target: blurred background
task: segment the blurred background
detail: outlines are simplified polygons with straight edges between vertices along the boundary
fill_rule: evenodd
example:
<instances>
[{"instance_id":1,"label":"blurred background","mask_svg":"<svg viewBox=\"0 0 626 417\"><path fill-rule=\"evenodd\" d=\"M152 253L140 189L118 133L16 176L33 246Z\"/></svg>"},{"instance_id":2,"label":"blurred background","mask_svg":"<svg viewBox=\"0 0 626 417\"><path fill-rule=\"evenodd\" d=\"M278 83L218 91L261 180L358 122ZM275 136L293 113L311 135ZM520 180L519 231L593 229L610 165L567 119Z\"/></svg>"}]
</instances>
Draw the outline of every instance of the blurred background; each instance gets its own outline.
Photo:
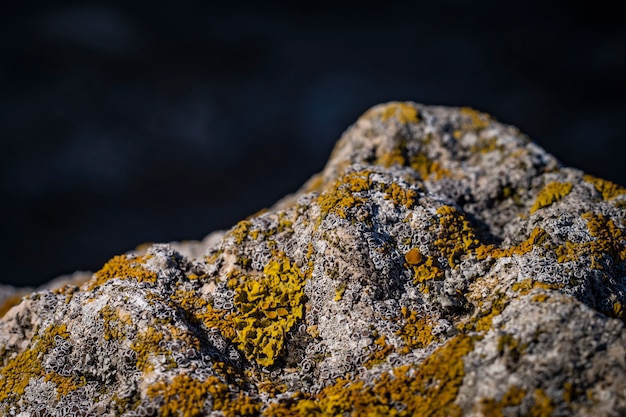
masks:
<instances>
[{"instance_id":1,"label":"blurred background","mask_svg":"<svg viewBox=\"0 0 626 417\"><path fill-rule=\"evenodd\" d=\"M79 269L96 270L111 257L144 242L200 239L215 229L224 229L296 189L322 167L339 135L368 107L388 100L411 100L427 104L471 106L516 126L565 163L626 185L625 153L626 95L626 26L615 2L596 1L585 7L538 2L464 1L440 0L427 2L379 2L374 6L306 6L291 1L215 7L205 4L112 1L88 2L12 2L4 5L0 18L0 104L2 241L0 283L31 286Z\"/></svg>"}]
</instances>

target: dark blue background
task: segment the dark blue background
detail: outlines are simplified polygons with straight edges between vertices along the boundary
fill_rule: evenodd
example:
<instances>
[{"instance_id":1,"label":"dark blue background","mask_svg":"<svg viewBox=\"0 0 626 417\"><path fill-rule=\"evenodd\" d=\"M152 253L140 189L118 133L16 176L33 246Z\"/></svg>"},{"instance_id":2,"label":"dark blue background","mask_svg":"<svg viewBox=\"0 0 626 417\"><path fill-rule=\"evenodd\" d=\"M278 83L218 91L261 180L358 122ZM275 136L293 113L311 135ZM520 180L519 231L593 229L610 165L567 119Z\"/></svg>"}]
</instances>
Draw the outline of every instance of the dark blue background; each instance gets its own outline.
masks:
<instances>
[{"instance_id":1,"label":"dark blue background","mask_svg":"<svg viewBox=\"0 0 626 417\"><path fill-rule=\"evenodd\" d=\"M0 15L0 119L2 191L0 282L30 286L78 269L96 269L112 256L145 241L199 239L214 229L225 228L295 189L320 168L343 130L371 105L388 100L412 100L428 104L469 105L515 125L564 162L626 185L624 164L626 108L626 44L624 18L610 2L596 1L584 7L545 2L449 1L426 2L379 2L374 6L301 6L292 1L214 7L173 2L96 2L5 4Z\"/></svg>"}]
</instances>

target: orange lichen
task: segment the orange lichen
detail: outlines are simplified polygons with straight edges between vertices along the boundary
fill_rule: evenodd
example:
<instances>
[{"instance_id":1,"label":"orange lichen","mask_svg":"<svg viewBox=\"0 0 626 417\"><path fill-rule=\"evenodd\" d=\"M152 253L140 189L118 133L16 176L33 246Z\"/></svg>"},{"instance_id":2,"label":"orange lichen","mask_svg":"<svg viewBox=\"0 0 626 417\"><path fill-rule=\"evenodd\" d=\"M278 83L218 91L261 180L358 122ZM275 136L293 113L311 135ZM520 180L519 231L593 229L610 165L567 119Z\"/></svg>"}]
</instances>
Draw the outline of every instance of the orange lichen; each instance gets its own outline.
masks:
<instances>
[{"instance_id":1,"label":"orange lichen","mask_svg":"<svg viewBox=\"0 0 626 417\"><path fill-rule=\"evenodd\" d=\"M531 215L537 210L551 205L566 196L570 193L573 187L572 183L552 182L546 185L539 193L533 205L530 210Z\"/></svg>"},{"instance_id":2,"label":"orange lichen","mask_svg":"<svg viewBox=\"0 0 626 417\"><path fill-rule=\"evenodd\" d=\"M157 274L144 268L142 264L151 257L150 255L142 256L120 255L114 257L104 265L102 269L95 273L93 278L88 283L87 290L91 290L98 286L102 285L113 278L126 279L132 278L140 282L147 282L154 283L157 279Z\"/></svg>"},{"instance_id":3,"label":"orange lichen","mask_svg":"<svg viewBox=\"0 0 626 417\"><path fill-rule=\"evenodd\" d=\"M386 121L392 118L397 119L400 123L404 124L409 123L418 123L419 121L417 109L409 103L403 102L398 102L394 103L391 103L385 106L381 113L381 120Z\"/></svg>"},{"instance_id":4,"label":"orange lichen","mask_svg":"<svg viewBox=\"0 0 626 417\"><path fill-rule=\"evenodd\" d=\"M584 175L583 178L586 182L591 183L595 188L602 196L604 200L610 200L620 195L626 194L626 188L625 188L610 181L606 180L590 175Z\"/></svg>"},{"instance_id":5,"label":"orange lichen","mask_svg":"<svg viewBox=\"0 0 626 417\"><path fill-rule=\"evenodd\" d=\"M426 347L436 340L436 337L432 334L433 328L428 317L411 310L409 310L405 307L402 307L401 313L404 319L404 324L396 333L396 335L401 337L405 344L405 345L400 351L400 353L408 353L413 349Z\"/></svg>"},{"instance_id":6,"label":"orange lichen","mask_svg":"<svg viewBox=\"0 0 626 417\"><path fill-rule=\"evenodd\" d=\"M405 259L408 264L413 266L414 265L419 265L422 261L423 257L421 253L418 248L414 248L410 250L409 250L405 256Z\"/></svg>"}]
</instances>

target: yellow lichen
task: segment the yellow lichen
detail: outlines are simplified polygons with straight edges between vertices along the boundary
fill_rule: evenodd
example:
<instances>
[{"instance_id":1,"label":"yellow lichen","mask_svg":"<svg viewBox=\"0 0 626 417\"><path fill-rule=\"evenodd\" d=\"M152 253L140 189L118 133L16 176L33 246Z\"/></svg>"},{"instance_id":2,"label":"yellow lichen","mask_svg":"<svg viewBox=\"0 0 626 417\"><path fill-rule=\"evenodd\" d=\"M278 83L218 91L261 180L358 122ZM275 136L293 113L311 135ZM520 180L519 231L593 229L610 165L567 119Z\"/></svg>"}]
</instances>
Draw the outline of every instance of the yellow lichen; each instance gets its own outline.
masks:
<instances>
[{"instance_id":1,"label":"yellow lichen","mask_svg":"<svg viewBox=\"0 0 626 417\"><path fill-rule=\"evenodd\" d=\"M530 410L528 415L531 417L548 417L553 413L553 408L552 399L541 389L539 388L534 391L534 403Z\"/></svg>"},{"instance_id":2,"label":"yellow lichen","mask_svg":"<svg viewBox=\"0 0 626 417\"><path fill-rule=\"evenodd\" d=\"M99 312L99 316L102 318L104 326L104 340L108 341L112 339L116 339L123 338L125 335L124 327L119 315L117 311L106 304Z\"/></svg>"},{"instance_id":3,"label":"yellow lichen","mask_svg":"<svg viewBox=\"0 0 626 417\"><path fill-rule=\"evenodd\" d=\"M442 206L437 209L437 214L440 216L439 221L441 227L439 237L434 243L435 247L447 258L451 267L455 268L460 257L468 253L480 244L471 225L467 219L454 208L449 206Z\"/></svg>"},{"instance_id":4,"label":"yellow lichen","mask_svg":"<svg viewBox=\"0 0 626 417\"><path fill-rule=\"evenodd\" d=\"M507 354L513 358L514 360L518 360L520 356L524 354L528 346L526 343L519 343L521 342L510 334L504 334L500 336L499 335L497 348L499 355Z\"/></svg>"},{"instance_id":5,"label":"yellow lichen","mask_svg":"<svg viewBox=\"0 0 626 417\"><path fill-rule=\"evenodd\" d=\"M499 401L493 398L485 398L480 400L479 408L482 415L492 417L502 417L506 414L502 413L506 407L512 407L520 405L526 395L526 391L512 384Z\"/></svg>"},{"instance_id":6,"label":"yellow lichen","mask_svg":"<svg viewBox=\"0 0 626 417\"><path fill-rule=\"evenodd\" d=\"M411 208L414 204L417 196L417 193L413 190L409 189L405 189L401 187L396 183L392 183L385 191L385 198L392 201L397 205L402 205L407 208Z\"/></svg>"},{"instance_id":7,"label":"yellow lichen","mask_svg":"<svg viewBox=\"0 0 626 417\"><path fill-rule=\"evenodd\" d=\"M400 353L408 353L413 349L426 347L436 340L436 337L432 334L433 328L428 317L411 310L409 310L405 307L402 307L401 313L404 319L404 324L396 333L396 335L401 337L405 344L405 345L400 351Z\"/></svg>"},{"instance_id":8,"label":"yellow lichen","mask_svg":"<svg viewBox=\"0 0 626 417\"><path fill-rule=\"evenodd\" d=\"M572 383L570 382L565 382L563 388L563 400L568 404L572 403L582 392Z\"/></svg>"},{"instance_id":9,"label":"yellow lichen","mask_svg":"<svg viewBox=\"0 0 626 417\"><path fill-rule=\"evenodd\" d=\"M559 246L555 248L555 254L557 258L557 262L560 263L568 262L578 260L580 256L584 251L584 246L568 241L566 241L564 245Z\"/></svg>"},{"instance_id":10,"label":"yellow lichen","mask_svg":"<svg viewBox=\"0 0 626 417\"><path fill-rule=\"evenodd\" d=\"M344 282L339 285L335 291L335 294L334 301L339 301L342 299L347 287L347 284Z\"/></svg>"},{"instance_id":11,"label":"yellow lichen","mask_svg":"<svg viewBox=\"0 0 626 417\"><path fill-rule=\"evenodd\" d=\"M252 360L262 366L271 366L283 352L286 334L303 316L304 293L303 289L304 283L300 272L296 265L290 262L283 254L273 259L265 266L262 277L257 280L249 280L237 287L234 302L240 312L231 317L237 332L235 339L239 349L243 351L248 360Z\"/></svg>"},{"instance_id":12,"label":"yellow lichen","mask_svg":"<svg viewBox=\"0 0 626 417\"><path fill-rule=\"evenodd\" d=\"M517 255L522 256L531 252L533 248L543 244L548 236L546 231L539 227L535 227L530 236L524 241L519 244L509 248L503 249L504 248L499 248L493 245L486 245L482 244L476 248L475 252L477 257L479 260L486 259L490 257L496 259Z\"/></svg>"},{"instance_id":13,"label":"yellow lichen","mask_svg":"<svg viewBox=\"0 0 626 417\"><path fill-rule=\"evenodd\" d=\"M552 182L546 185L539 193L533 205L530 210L531 215L537 210L551 205L566 196L570 193L573 187L572 183Z\"/></svg>"},{"instance_id":14,"label":"yellow lichen","mask_svg":"<svg viewBox=\"0 0 626 417\"><path fill-rule=\"evenodd\" d=\"M497 150L501 151L504 147L502 145L498 145L498 137L492 137L484 139L479 138L478 142L472 145L470 149L472 153L481 153L486 154Z\"/></svg>"},{"instance_id":15,"label":"yellow lichen","mask_svg":"<svg viewBox=\"0 0 626 417\"><path fill-rule=\"evenodd\" d=\"M86 376L70 376L68 377L59 375L57 372L50 372L45 375L44 380L53 382L56 386L57 394L57 399L59 399L73 391L74 391L87 384Z\"/></svg>"},{"instance_id":16,"label":"yellow lichen","mask_svg":"<svg viewBox=\"0 0 626 417\"><path fill-rule=\"evenodd\" d=\"M32 378L45 377L46 374L42 366L43 355L47 354L47 351L55 346L54 338L58 335L66 339L70 337L65 324L64 324L59 326L50 326L40 335L36 335L30 343L30 348L9 359L0 371L0 401L9 400L14 401L18 401L23 394L31 379Z\"/></svg>"},{"instance_id":17,"label":"yellow lichen","mask_svg":"<svg viewBox=\"0 0 626 417\"><path fill-rule=\"evenodd\" d=\"M137 369L145 373L152 372L154 368L150 361L151 357L168 354L168 351L159 347L159 343L164 337L163 333L158 331L152 327L148 327L147 329L139 334L130 346L136 353L137 360L136 361L136 365Z\"/></svg>"},{"instance_id":18,"label":"yellow lichen","mask_svg":"<svg viewBox=\"0 0 626 417\"><path fill-rule=\"evenodd\" d=\"M159 396L164 400L158 414L163 417L198 417L204 415L203 410L205 402L209 395L212 399L214 411L221 411L225 417L246 416L258 415L260 408L260 403L241 393L232 399L229 387L217 377L210 377L203 381L198 380L185 373L176 376L170 381L161 380L149 386L147 393L151 398Z\"/></svg>"},{"instance_id":19,"label":"yellow lichen","mask_svg":"<svg viewBox=\"0 0 626 417\"><path fill-rule=\"evenodd\" d=\"M398 102L394 103L391 103L385 106L381 113L381 120L386 121L392 118L397 119L400 123L404 124L409 123L418 123L419 121L417 109L409 103L405 102Z\"/></svg>"},{"instance_id":20,"label":"yellow lichen","mask_svg":"<svg viewBox=\"0 0 626 417\"><path fill-rule=\"evenodd\" d=\"M427 155L423 153L418 153L412 156L409 163L412 169L416 171L423 180L430 179L439 180L442 178L450 176L451 172L447 169L443 168L439 162L429 159Z\"/></svg>"},{"instance_id":21,"label":"yellow lichen","mask_svg":"<svg viewBox=\"0 0 626 417\"><path fill-rule=\"evenodd\" d=\"M270 378L266 378L257 384L258 390L261 392L268 394L270 398L275 398L277 395L285 393L288 389L287 385L283 384L278 384Z\"/></svg>"},{"instance_id":22,"label":"yellow lichen","mask_svg":"<svg viewBox=\"0 0 626 417\"><path fill-rule=\"evenodd\" d=\"M620 195L626 194L626 188L625 188L610 181L606 180L590 175L584 175L583 178L586 182L591 183L595 188L602 196L604 200L610 200Z\"/></svg>"},{"instance_id":23,"label":"yellow lichen","mask_svg":"<svg viewBox=\"0 0 626 417\"><path fill-rule=\"evenodd\" d=\"M479 131L484 129L490 125L491 118L488 114L482 113L472 108L468 107L464 107L460 109L461 116L462 115L469 119L469 123L467 122L463 123L463 129L470 129L475 131Z\"/></svg>"},{"instance_id":24,"label":"yellow lichen","mask_svg":"<svg viewBox=\"0 0 626 417\"><path fill-rule=\"evenodd\" d=\"M344 415L381 417L386 416L428 416L432 417L461 416L462 410L454 403L464 376L463 357L473 349L473 340L465 335L459 335L438 349L419 366L415 365L402 366L381 375L370 385L361 380L352 381L340 378L335 383L314 396L298 393L294 394L291 398L269 407L263 411L263 416L331 416Z\"/></svg>"},{"instance_id":25,"label":"yellow lichen","mask_svg":"<svg viewBox=\"0 0 626 417\"><path fill-rule=\"evenodd\" d=\"M613 304L611 308L607 311L605 313L611 317L619 319L625 322L626 325L626 308L619 302L613 302Z\"/></svg>"},{"instance_id":26,"label":"yellow lichen","mask_svg":"<svg viewBox=\"0 0 626 417\"><path fill-rule=\"evenodd\" d=\"M251 226L251 222L247 220L242 220L235 225L226 235L225 237L232 237L237 245L241 245L244 241L248 235Z\"/></svg>"},{"instance_id":27,"label":"yellow lichen","mask_svg":"<svg viewBox=\"0 0 626 417\"><path fill-rule=\"evenodd\" d=\"M377 350L370 354L367 359L363 364L366 368L370 368L385 361L387 357L394 349L393 345L388 344L386 340L386 336L383 335L374 341L374 345L377 346Z\"/></svg>"},{"instance_id":28,"label":"yellow lichen","mask_svg":"<svg viewBox=\"0 0 626 417\"><path fill-rule=\"evenodd\" d=\"M319 336L319 330L317 325L311 325L306 327L306 333L310 335L312 338L317 339Z\"/></svg>"},{"instance_id":29,"label":"yellow lichen","mask_svg":"<svg viewBox=\"0 0 626 417\"><path fill-rule=\"evenodd\" d=\"M538 288L547 290L554 289L554 285L544 283L540 281L537 281L531 278L527 278L527 279L517 282L512 286L512 290L520 293L520 295L524 295L528 294L532 290Z\"/></svg>"},{"instance_id":30,"label":"yellow lichen","mask_svg":"<svg viewBox=\"0 0 626 417\"><path fill-rule=\"evenodd\" d=\"M337 181L328 189L319 195L317 201L321 209L321 214L320 221L329 214L333 213L342 218L346 218L348 214L349 209L363 204L365 199L355 194L369 189L370 185L369 175L369 171L360 171L345 175Z\"/></svg>"},{"instance_id":31,"label":"yellow lichen","mask_svg":"<svg viewBox=\"0 0 626 417\"><path fill-rule=\"evenodd\" d=\"M157 274L144 268L142 265L150 256L149 255L143 256L120 255L114 257L104 265L102 269L95 273L93 278L88 283L87 290L91 290L98 286L102 285L113 278L126 279L132 278L140 282L147 282L154 283L157 279Z\"/></svg>"},{"instance_id":32,"label":"yellow lichen","mask_svg":"<svg viewBox=\"0 0 626 417\"><path fill-rule=\"evenodd\" d=\"M422 285L431 280L440 280L444 278L444 273L441 268L436 265L435 259L431 256L424 258L415 247L404 256L407 261L407 267L411 268L414 272L413 283L417 285ZM425 286L423 290L428 291Z\"/></svg>"},{"instance_id":33,"label":"yellow lichen","mask_svg":"<svg viewBox=\"0 0 626 417\"><path fill-rule=\"evenodd\" d=\"M196 322L204 324L209 329L218 329L221 335L226 339L230 341L234 340L236 334L230 312L226 310L215 309L207 300L195 292L178 290L172 298L186 313L188 317L192 322Z\"/></svg>"},{"instance_id":34,"label":"yellow lichen","mask_svg":"<svg viewBox=\"0 0 626 417\"><path fill-rule=\"evenodd\" d=\"M480 306L481 308L473 318L466 322L459 325L459 328L464 331L475 331L481 333L488 332L491 328L493 318L501 314L509 301L503 293L496 293L491 299L488 305L489 307Z\"/></svg>"},{"instance_id":35,"label":"yellow lichen","mask_svg":"<svg viewBox=\"0 0 626 417\"><path fill-rule=\"evenodd\" d=\"M532 300L534 302L540 302L538 303L544 302L550 298L550 297L548 294L543 293L539 294L533 295Z\"/></svg>"},{"instance_id":36,"label":"yellow lichen","mask_svg":"<svg viewBox=\"0 0 626 417\"><path fill-rule=\"evenodd\" d=\"M592 257L592 268L600 269L597 261L605 254L609 255L617 262L624 262L626 259L626 238L621 229L618 228L613 221L601 214L595 214L588 212L582 215L583 219L587 220L587 226L591 236L596 239L588 244Z\"/></svg>"},{"instance_id":37,"label":"yellow lichen","mask_svg":"<svg viewBox=\"0 0 626 417\"><path fill-rule=\"evenodd\" d=\"M583 219L587 220L587 225L590 235L596 239L588 242L576 243L567 241L564 245L559 246L554 250L559 263L579 260L583 255L587 255L591 257L591 269L602 269L601 260L604 256L611 256L615 262L622 262L626 261L626 237L620 228L610 219L601 214L595 214L588 212L582 215Z\"/></svg>"},{"instance_id":38,"label":"yellow lichen","mask_svg":"<svg viewBox=\"0 0 626 417\"><path fill-rule=\"evenodd\" d=\"M538 227L534 228L529 237L524 241L516 245L509 248L500 248L491 244L484 244L479 241L473 228L465 216L452 207L448 206L442 206L436 211L440 216L440 223L441 227L438 239L433 243L436 247L448 260L451 267L456 268L456 262L462 256L474 253L478 260L483 260L491 257L495 259L517 255L521 256L527 254L535 247L543 244L548 236L544 229Z\"/></svg>"},{"instance_id":39,"label":"yellow lichen","mask_svg":"<svg viewBox=\"0 0 626 417\"><path fill-rule=\"evenodd\" d=\"M403 166L406 164L407 152L406 145L406 141L402 141L400 144L389 151L386 151L380 148L378 150L379 155L375 163L386 168L388 168L395 165L399 166Z\"/></svg>"}]
</instances>

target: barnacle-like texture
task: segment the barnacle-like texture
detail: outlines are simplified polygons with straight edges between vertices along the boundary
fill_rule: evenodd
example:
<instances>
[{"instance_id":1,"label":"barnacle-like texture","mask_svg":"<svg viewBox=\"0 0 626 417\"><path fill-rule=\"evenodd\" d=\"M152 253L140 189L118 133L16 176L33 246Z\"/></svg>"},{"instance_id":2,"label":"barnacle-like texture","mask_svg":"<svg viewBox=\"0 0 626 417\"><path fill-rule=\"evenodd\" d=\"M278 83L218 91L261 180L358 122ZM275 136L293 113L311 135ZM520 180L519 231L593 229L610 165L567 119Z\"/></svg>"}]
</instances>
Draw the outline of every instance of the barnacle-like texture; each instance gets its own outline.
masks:
<instances>
[{"instance_id":1,"label":"barnacle-like texture","mask_svg":"<svg viewBox=\"0 0 626 417\"><path fill-rule=\"evenodd\" d=\"M0 415L5 416L275 416L388 416L626 415L626 188L564 166L513 127L506 126L475 110L431 107L405 102L376 106L364 114L340 139L325 168L294 194L222 232L214 232L201 242L150 245L113 258L89 279L81 275L25 295L24 291L0 287Z\"/></svg>"}]
</instances>

